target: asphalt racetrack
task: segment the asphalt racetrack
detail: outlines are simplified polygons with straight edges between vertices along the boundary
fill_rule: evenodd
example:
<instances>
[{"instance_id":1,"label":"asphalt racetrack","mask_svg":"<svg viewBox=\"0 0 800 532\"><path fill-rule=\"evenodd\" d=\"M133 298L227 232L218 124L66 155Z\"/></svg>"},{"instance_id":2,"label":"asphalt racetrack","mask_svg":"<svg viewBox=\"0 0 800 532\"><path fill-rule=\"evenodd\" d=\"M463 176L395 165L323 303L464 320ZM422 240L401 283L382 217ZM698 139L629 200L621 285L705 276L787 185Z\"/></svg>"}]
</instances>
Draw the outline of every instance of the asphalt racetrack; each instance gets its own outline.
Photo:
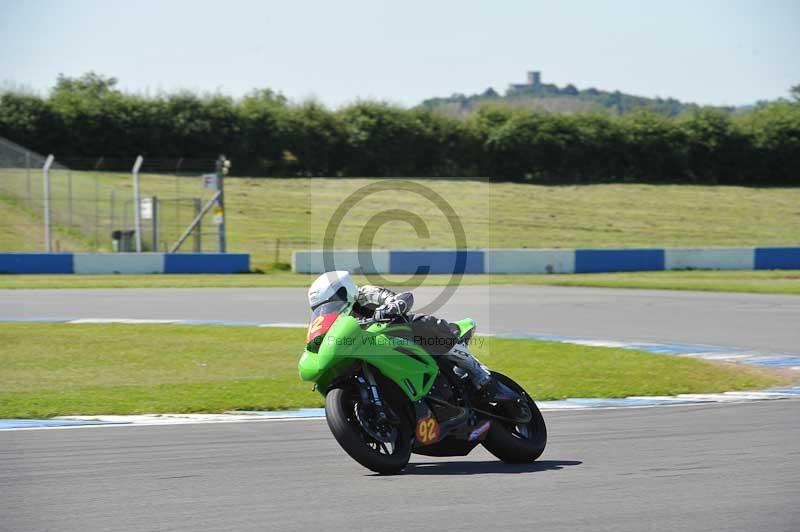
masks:
<instances>
[{"instance_id":1,"label":"asphalt racetrack","mask_svg":"<svg viewBox=\"0 0 800 532\"><path fill-rule=\"evenodd\" d=\"M800 400L755 403L547 413L550 441L540 461L528 466L503 465L480 447L466 458L438 459L414 455L406 473L392 477L375 476L347 457L330 435L324 420L255 422L173 426L114 427L0 432L0 530L21 532L152 531L426 530L661 531L796 531L800 522Z\"/></svg>"},{"instance_id":2,"label":"asphalt racetrack","mask_svg":"<svg viewBox=\"0 0 800 532\"><path fill-rule=\"evenodd\" d=\"M535 332L601 339L708 344L789 354L800 354L800 297L780 295L557 287L465 286L459 288L435 315L452 320L468 317L476 318L479 332ZM0 318L41 317L68 318L118 318L227 320L306 323L309 315L305 288L241 288L155 289L0 290ZM442 292L442 287L423 287L415 290L415 308L423 309Z\"/></svg>"},{"instance_id":3,"label":"asphalt racetrack","mask_svg":"<svg viewBox=\"0 0 800 532\"><path fill-rule=\"evenodd\" d=\"M465 458L442 459L414 456L406 473L393 477L374 476L344 454L330 434L324 420L274 421L164 426L126 426L0 432L0 531L66 531L460 530L629 531L800 531L800 399L727 404L547 412L548 447L539 462L528 466L504 466L481 448ZM800 298L787 296L541 287L462 287L438 314L449 319L472 315L484 332L536 332L608 339L703 343L793 354L800 350ZM118 289L112 290L0 290L0 319L28 317L210 319L302 323L308 318L303 289ZM415 290L421 305L434 298L439 289Z\"/></svg>"}]
</instances>

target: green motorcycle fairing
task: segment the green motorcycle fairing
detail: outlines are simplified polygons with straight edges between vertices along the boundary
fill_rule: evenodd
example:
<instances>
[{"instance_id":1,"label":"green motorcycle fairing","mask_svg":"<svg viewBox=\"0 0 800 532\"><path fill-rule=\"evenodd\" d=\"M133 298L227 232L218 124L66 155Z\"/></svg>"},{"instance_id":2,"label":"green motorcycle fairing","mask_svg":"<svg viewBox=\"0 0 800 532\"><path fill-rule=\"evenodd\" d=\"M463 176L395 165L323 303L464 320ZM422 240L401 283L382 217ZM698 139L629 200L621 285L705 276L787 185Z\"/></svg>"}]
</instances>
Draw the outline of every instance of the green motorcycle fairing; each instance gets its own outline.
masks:
<instances>
[{"instance_id":1,"label":"green motorcycle fairing","mask_svg":"<svg viewBox=\"0 0 800 532\"><path fill-rule=\"evenodd\" d=\"M385 376L397 384L412 401L417 401L426 396L433 384L439 369L436 360L422 348L406 338L386 333L410 333L410 326L403 324L374 323L364 330L355 318L343 312L336 319L321 339L311 339L300 359L298 366L301 379L316 383L319 391L324 395L332 383L341 375L349 369L354 361L362 360L376 368ZM315 342L318 342L318 350L314 350Z\"/></svg>"},{"instance_id":2,"label":"green motorcycle fairing","mask_svg":"<svg viewBox=\"0 0 800 532\"><path fill-rule=\"evenodd\" d=\"M462 338L470 332L476 328L476 322L471 318L464 318L464 319L454 322L459 328L459 338Z\"/></svg>"}]
</instances>

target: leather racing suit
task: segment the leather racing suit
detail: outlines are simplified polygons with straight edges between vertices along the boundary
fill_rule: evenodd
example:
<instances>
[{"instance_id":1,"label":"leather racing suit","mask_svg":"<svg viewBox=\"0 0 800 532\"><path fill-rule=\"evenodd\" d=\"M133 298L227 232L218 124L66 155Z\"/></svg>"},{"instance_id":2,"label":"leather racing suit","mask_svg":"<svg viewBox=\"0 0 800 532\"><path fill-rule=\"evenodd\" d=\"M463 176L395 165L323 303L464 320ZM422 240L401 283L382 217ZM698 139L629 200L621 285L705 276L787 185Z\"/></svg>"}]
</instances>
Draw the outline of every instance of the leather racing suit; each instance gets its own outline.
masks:
<instances>
[{"instance_id":1,"label":"leather racing suit","mask_svg":"<svg viewBox=\"0 0 800 532\"><path fill-rule=\"evenodd\" d=\"M352 312L358 317L384 319L406 316L411 329L412 338L407 339L421 346L432 355L442 355L450 360L468 376L476 388L481 389L490 379L490 373L475 357L470 354L465 343L459 340L459 330L456 325L430 315L409 313L413 305L413 294L409 292L396 293L386 288L369 285L359 286Z\"/></svg>"}]
</instances>

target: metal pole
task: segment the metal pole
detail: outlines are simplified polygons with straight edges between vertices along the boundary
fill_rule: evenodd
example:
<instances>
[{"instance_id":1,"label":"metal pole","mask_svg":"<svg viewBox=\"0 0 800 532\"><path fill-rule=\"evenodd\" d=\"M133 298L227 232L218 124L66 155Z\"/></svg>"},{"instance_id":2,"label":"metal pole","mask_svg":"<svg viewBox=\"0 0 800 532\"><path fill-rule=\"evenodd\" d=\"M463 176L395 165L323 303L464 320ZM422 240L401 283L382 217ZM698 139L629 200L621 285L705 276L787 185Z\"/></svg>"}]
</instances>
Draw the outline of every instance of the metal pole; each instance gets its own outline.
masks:
<instances>
[{"instance_id":1,"label":"metal pole","mask_svg":"<svg viewBox=\"0 0 800 532\"><path fill-rule=\"evenodd\" d=\"M94 201L95 205L94 220L94 228L95 236L94 234L95 246L99 245L99 214L100 192L99 177L95 174L95 190Z\"/></svg>"},{"instance_id":2,"label":"metal pole","mask_svg":"<svg viewBox=\"0 0 800 532\"><path fill-rule=\"evenodd\" d=\"M152 249L154 251L158 251L158 244L159 214L157 198L156 196L151 197L152 213L152 240L153 244Z\"/></svg>"},{"instance_id":3,"label":"metal pole","mask_svg":"<svg viewBox=\"0 0 800 532\"><path fill-rule=\"evenodd\" d=\"M173 253L177 251L182 244L191 233L199 224L202 218L218 200L220 192L218 191L206 204L188 227L179 238L177 242L170 248L169 253Z\"/></svg>"},{"instance_id":4,"label":"metal pole","mask_svg":"<svg viewBox=\"0 0 800 532\"><path fill-rule=\"evenodd\" d=\"M27 181L27 186L26 205L30 208L32 204L31 183L31 167L30 152L26 151L25 156L26 173Z\"/></svg>"},{"instance_id":5,"label":"metal pole","mask_svg":"<svg viewBox=\"0 0 800 532\"><path fill-rule=\"evenodd\" d=\"M123 210L121 220L120 227L125 228L127 228L128 219L127 216L128 205L130 201L131 200L127 200L123 201ZM122 242L122 240L120 237L120 242Z\"/></svg>"},{"instance_id":6,"label":"metal pole","mask_svg":"<svg viewBox=\"0 0 800 532\"><path fill-rule=\"evenodd\" d=\"M51 154L47 158L43 167L44 189L44 199L43 197L44 211L45 237L45 248L48 253L52 252L51 229L50 195L50 176L49 172L55 157Z\"/></svg>"},{"instance_id":7,"label":"metal pole","mask_svg":"<svg viewBox=\"0 0 800 532\"><path fill-rule=\"evenodd\" d=\"M226 253L226 237L225 218L224 195L224 174L226 173L230 163L226 159L224 155L220 155L217 160L216 167L218 195L217 205L221 219L218 227L219 253Z\"/></svg>"},{"instance_id":8,"label":"metal pole","mask_svg":"<svg viewBox=\"0 0 800 532\"><path fill-rule=\"evenodd\" d=\"M110 192L110 225L109 234L114 231L115 221L115 192L113 188Z\"/></svg>"},{"instance_id":9,"label":"metal pole","mask_svg":"<svg viewBox=\"0 0 800 532\"><path fill-rule=\"evenodd\" d=\"M202 252L201 229L202 220L201 218L195 229L194 234L194 252ZM202 209L201 200L200 198L194 198L194 210L195 218L197 218L200 213Z\"/></svg>"},{"instance_id":10,"label":"metal pole","mask_svg":"<svg viewBox=\"0 0 800 532\"><path fill-rule=\"evenodd\" d=\"M71 173L69 170L67 173L67 189L68 187L67 195L67 199L68 205L67 203L68 215L68 226L72 228L72 184Z\"/></svg>"},{"instance_id":11,"label":"metal pole","mask_svg":"<svg viewBox=\"0 0 800 532\"><path fill-rule=\"evenodd\" d=\"M181 225L181 219L180 215L181 209L181 198L180 177L176 175L175 180L176 187L175 202L175 227L180 229Z\"/></svg>"},{"instance_id":12,"label":"metal pole","mask_svg":"<svg viewBox=\"0 0 800 532\"><path fill-rule=\"evenodd\" d=\"M142 250L141 227L140 198L139 183L139 171L143 162L143 158L140 154L136 159L132 172L133 180L134 207L135 225L135 232L136 252L140 254Z\"/></svg>"}]
</instances>

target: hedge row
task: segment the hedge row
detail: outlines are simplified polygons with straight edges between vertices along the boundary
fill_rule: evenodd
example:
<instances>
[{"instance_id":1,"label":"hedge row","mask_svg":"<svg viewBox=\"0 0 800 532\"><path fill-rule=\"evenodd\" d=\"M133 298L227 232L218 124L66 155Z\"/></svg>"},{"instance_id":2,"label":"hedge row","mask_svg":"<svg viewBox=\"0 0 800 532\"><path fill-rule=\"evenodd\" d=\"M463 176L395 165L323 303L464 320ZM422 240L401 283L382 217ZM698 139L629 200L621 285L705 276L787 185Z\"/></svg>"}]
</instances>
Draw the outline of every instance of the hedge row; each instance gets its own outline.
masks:
<instances>
[{"instance_id":1,"label":"hedge row","mask_svg":"<svg viewBox=\"0 0 800 532\"><path fill-rule=\"evenodd\" d=\"M800 103L784 101L763 105L746 115L736 116L703 108L685 117L672 119L644 111L620 117L598 114L552 114L488 106L464 119L449 118L424 109L404 109L381 103L358 103L333 112L315 103L292 105L267 89L238 100L218 95L201 97L187 92L151 97L122 93L114 88L115 81L91 74L78 79L62 78L48 97L8 92L0 95L0 135L37 151L68 156L127 156L207 158L223 152L233 161L234 174L257 176L362 176L455 177L488 176L504 180L543 182L587 182L610 181L769 184L800 184Z\"/></svg>"}]
</instances>

